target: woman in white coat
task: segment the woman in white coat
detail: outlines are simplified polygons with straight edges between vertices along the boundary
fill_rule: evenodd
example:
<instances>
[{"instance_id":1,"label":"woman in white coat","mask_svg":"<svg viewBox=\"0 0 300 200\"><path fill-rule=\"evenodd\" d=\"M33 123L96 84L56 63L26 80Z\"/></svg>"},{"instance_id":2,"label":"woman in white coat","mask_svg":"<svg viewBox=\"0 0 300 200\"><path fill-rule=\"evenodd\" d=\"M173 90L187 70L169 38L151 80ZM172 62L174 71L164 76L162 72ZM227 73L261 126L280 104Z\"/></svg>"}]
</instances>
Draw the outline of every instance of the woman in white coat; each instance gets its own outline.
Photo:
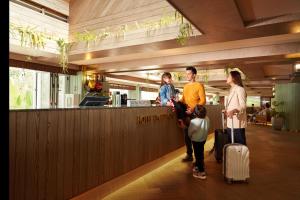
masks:
<instances>
[{"instance_id":1,"label":"woman in white coat","mask_svg":"<svg viewBox=\"0 0 300 200\"><path fill-rule=\"evenodd\" d=\"M227 101L225 105L225 109L227 117L227 123L228 133L231 133L232 121L233 118L234 138L234 142L246 145L245 129L247 125L246 105L247 95L243 86L241 75L238 71L231 71L228 76L227 81L227 85L228 83L231 87ZM229 141L231 141L231 134L227 134L229 135Z\"/></svg>"}]
</instances>

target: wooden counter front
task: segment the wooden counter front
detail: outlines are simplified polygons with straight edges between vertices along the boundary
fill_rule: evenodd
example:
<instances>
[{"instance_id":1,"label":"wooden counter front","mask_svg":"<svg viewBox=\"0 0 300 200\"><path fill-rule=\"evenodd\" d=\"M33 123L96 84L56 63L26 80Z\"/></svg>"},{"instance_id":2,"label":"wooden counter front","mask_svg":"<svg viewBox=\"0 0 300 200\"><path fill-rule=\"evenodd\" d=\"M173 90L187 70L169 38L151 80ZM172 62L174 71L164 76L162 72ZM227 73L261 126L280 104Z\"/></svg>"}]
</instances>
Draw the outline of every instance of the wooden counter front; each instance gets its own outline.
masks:
<instances>
[{"instance_id":1,"label":"wooden counter front","mask_svg":"<svg viewBox=\"0 0 300 200\"><path fill-rule=\"evenodd\" d=\"M10 111L9 156L10 200L28 199L32 200L39 199L68 199L99 185L179 148L184 145L183 133L176 125L176 118L169 107L151 107L147 108L134 108L72 109L16 111ZM221 110L217 107L208 108L208 113L213 114L210 110ZM215 120L213 127L220 123Z\"/></svg>"}]
</instances>

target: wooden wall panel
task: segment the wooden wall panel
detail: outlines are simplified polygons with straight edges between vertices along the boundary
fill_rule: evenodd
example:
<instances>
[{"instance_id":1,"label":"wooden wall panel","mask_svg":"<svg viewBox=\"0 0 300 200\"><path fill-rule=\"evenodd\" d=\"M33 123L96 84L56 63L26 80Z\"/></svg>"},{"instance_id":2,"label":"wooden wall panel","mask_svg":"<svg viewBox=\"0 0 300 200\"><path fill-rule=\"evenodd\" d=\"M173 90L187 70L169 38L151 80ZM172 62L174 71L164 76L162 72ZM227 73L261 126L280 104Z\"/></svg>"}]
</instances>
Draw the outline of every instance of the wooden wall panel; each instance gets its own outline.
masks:
<instances>
[{"instance_id":1,"label":"wooden wall panel","mask_svg":"<svg viewBox=\"0 0 300 200\"><path fill-rule=\"evenodd\" d=\"M47 182L46 175L48 165L47 160L47 145L48 125L48 112L41 112L36 114L39 115L38 132L38 181L38 199L46 199L46 180Z\"/></svg>"},{"instance_id":2,"label":"wooden wall panel","mask_svg":"<svg viewBox=\"0 0 300 200\"><path fill-rule=\"evenodd\" d=\"M65 133L62 133L65 135L64 142L64 181L63 179L64 185L64 196L63 194L64 199L68 199L73 196L72 187L72 182L77 180L73 180L73 172L74 162L73 164L74 156L74 128L74 122L75 112L80 112L76 110L69 110L64 113L66 113L65 128ZM79 172L80 171L76 172L79 173Z\"/></svg>"},{"instance_id":3,"label":"wooden wall panel","mask_svg":"<svg viewBox=\"0 0 300 200\"><path fill-rule=\"evenodd\" d=\"M15 111L14 113L10 113L9 118L9 158L9 196L11 199L15 199L15 193L14 189L16 188L15 185L15 179L16 159L16 137L17 129L16 131L17 126L16 121L17 123L16 119L15 121L17 113Z\"/></svg>"},{"instance_id":4,"label":"wooden wall panel","mask_svg":"<svg viewBox=\"0 0 300 200\"><path fill-rule=\"evenodd\" d=\"M163 15L168 16L174 16L175 10L166 0L133 0L129 1L125 0L87 0L85 1L72 1L70 5L70 40L74 39L75 34L83 32L86 30L98 33L103 29L109 27L110 29L117 30L122 25L128 24L128 26L135 25L137 21L139 23L158 21ZM88 51L90 52L100 50L129 46L173 39L177 37L179 29L179 25L173 24L166 27L164 27L159 30L157 30L153 36L147 36L147 30L141 28L137 30L127 31L124 38L118 40L113 37L107 38L94 46L92 41L88 49L85 42L80 42L72 47L71 54L82 53ZM194 35L201 35L198 30L194 29Z\"/></svg>"},{"instance_id":5,"label":"wooden wall panel","mask_svg":"<svg viewBox=\"0 0 300 200\"><path fill-rule=\"evenodd\" d=\"M176 117L168 107L152 107L148 108L113 108L91 109L69 109L14 111L10 111L10 162L10 200L29 199L68 199L119 176L142 165L160 157L184 145L183 134L176 124ZM219 112L222 108L218 106L207 106L208 111L213 125L212 129L219 128L218 119L213 119L215 112ZM155 121L153 117L149 123L137 124L137 116L163 117ZM167 118L168 113L171 117Z\"/></svg>"},{"instance_id":6,"label":"wooden wall panel","mask_svg":"<svg viewBox=\"0 0 300 200\"><path fill-rule=\"evenodd\" d=\"M66 118L66 112L60 112L60 113L58 116L58 137L57 146L58 150L57 165L57 181L56 185L57 191L57 199L64 199L64 172L65 166L64 168L65 160L65 142L66 124L66 120L70 120Z\"/></svg>"},{"instance_id":7,"label":"wooden wall panel","mask_svg":"<svg viewBox=\"0 0 300 200\"><path fill-rule=\"evenodd\" d=\"M10 13L9 18L10 23L17 24L15 25L21 26L28 27L26 26L35 27L36 31L44 32L55 37L60 38L68 39L69 31L69 24L65 22L59 20L43 14L17 4L10 1L9 4L9 9ZM56 41L48 40L47 39L45 48L40 50L53 53L58 53ZM13 38L15 37L10 37L10 44L12 44L20 46L20 37Z\"/></svg>"},{"instance_id":8,"label":"wooden wall panel","mask_svg":"<svg viewBox=\"0 0 300 200\"><path fill-rule=\"evenodd\" d=\"M275 100L278 101L283 101L284 105L281 107L281 111L285 112L285 124L287 129L293 131L299 131L300 129L300 125L299 121L300 115L300 106L299 102L300 96L300 83L289 83L285 84L276 84L275 89Z\"/></svg>"},{"instance_id":9,"label":"wooden wall panel","mask_svg":"<svg viewBox=\"0 0 300 200\"><path fill-rule=\"evenodd\" d=\"M38 123L38 114L35 112L28 112L27 115L27 127L26 134L27 132L26 144L27 148L26 149L26 170L25 174L30 175L26 177L25 184L25 199L29 199L36 200L38 199L38 195L36 191L38 190L38 173L36 169L38 169L37 160L38 162L38 142L37 138L38 139L37 135L38 131L37 127Z\"/></svg>"},{"instance_id":10,"label":"wooden wall panel","mask_svg":"<svg viewBox=\"0 0 300 200\"><path fill-rule=\"evenodd\" d=\"M27 149L26 142L26 138L27 130L26 132L27 120L27 112L21 112L17 113L17 124L16 129L17 127L16 136L16 142L15 147L16 145L15 164L15 182L14 180L15 186L14 184L15 199L21 200L24 199L25 195L25 181L27 176L28 178L28 174L25 173L26 165L26 147Z\"/></svg>"},{"instance_id":11,"label":"wooden wall panel","mask_svg":"<svg viewBox=\"0 0 300 200\"><path fill-rule=\"evenodd\" d=\"M44 6L51 9L63 14L67 16L69 15L69 2L66 0L30 0Z\"/></svg>"}]
</instances>

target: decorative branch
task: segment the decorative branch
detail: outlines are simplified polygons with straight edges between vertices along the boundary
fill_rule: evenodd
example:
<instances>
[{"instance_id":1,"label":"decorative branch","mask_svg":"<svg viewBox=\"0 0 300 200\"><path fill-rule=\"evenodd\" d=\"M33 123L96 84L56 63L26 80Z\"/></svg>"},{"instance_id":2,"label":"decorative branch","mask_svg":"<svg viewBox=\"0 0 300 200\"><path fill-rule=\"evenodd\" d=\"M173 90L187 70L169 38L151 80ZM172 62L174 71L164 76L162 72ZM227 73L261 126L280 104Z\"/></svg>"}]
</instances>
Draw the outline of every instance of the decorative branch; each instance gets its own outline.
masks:
<instances>
[{"instance_id":1,"label":"decorative branch","mask_svg":"<svg viewBox=\"0 0 300 200\"><path fill-rule=\"evenodd\" d=\"M68 58L70 49L72 45L71 43L67 43L64 39L61 38L56 41L57 42L58 50L60 54L59 55L59 64L62 68L63 73L69 72L68 71Z\"/></svg>"}]
</instances>

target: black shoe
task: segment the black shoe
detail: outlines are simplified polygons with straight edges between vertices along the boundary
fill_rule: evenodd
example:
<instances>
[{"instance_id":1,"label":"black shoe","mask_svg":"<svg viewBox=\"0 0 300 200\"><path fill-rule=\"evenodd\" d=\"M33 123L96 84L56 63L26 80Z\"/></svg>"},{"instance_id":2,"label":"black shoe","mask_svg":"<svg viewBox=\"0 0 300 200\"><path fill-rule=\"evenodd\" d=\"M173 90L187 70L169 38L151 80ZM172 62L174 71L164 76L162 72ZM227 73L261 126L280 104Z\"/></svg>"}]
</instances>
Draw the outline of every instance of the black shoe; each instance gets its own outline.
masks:
<instances>
[{"instance_id":1,"label":"black shoe","mask_svg":"<svg viewBox=\"0 0 300 200\"><path fill-rule=\"evenodd\" d=\"M182 162L189 162L193 161L193 157L188 155L186 155L186 157L182 159Z\"/></svg>"}]
</instances>

